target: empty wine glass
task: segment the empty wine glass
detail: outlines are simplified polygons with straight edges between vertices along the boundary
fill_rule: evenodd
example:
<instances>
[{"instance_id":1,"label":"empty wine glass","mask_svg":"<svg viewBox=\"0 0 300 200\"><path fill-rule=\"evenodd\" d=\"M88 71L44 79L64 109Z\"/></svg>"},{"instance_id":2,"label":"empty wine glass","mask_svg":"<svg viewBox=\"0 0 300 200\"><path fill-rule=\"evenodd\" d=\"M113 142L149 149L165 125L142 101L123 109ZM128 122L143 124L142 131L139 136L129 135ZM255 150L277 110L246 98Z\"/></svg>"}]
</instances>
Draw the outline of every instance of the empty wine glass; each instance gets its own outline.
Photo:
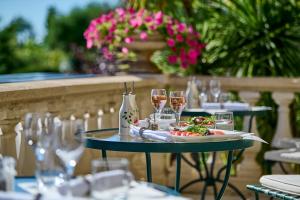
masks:
<instances>
[{"instance_id":1,"label":"empty wine glass","mask_svg":"<svg viewBox=\"0 0 300 200\"><path fill-rule=\"evenodd\" d=\"M84 139L83 135L84 131L84 125L83 120L65 120L61 121L57 119L54 124L55 124L56 148L56 154L60 159L63 163L65 168L65 184L69 184L69 181L74 174L74 170L84 150ZM68 189L67 195L71 195L70 189Z\"/></svg>"},{"instance_id":2,"label":"empty wine glass","mask_svg":"<svg viewBox=\"0 0 300 200\"><path fill-rule=\"evenodd\" d=\"M183 110L186 104L185 92L183 91L170 91L170 106L173 111L174 111L176 118L176 122L178 125L180 121L180 117Z\"/></svg>"},{"instance_id":3,"label":"empty wine glass","mask_svg":"<svg viewBox=\"0 0 300 200\"><path fill-rule=\"evenodd\" d=\"M152 89L151 92L151 102L154 108L155 108L154 119L154 123L155 121L155 116L157 112L158 118L159 118L161 112L165 105L167 101L166 89Z\"/></svg>"},{"instance_id":4,"label":"empty wine glass","mask_svg":"<svg viewBox=\"0 0 300 200\"><path fill-rule=\"evenodd\" d=\"M38 143L39 142L41 146L48 145L49 145L50 140L50 136L52 132L51 127L53 127L49 124L51 124L53 119L50 113L28 113L25 115L24 126L25 139L27 143L27 144L31 146L35 149Z\"/></svg>"},{"instance_id":5,"label":"empty wine glass","mask_svg":"<svg viewBox=\"0 0 300 200\"><path fill-rule=\"evenodd\" d=\"M35 173L37 181L37 187L39 192L42 193L46 191L52 187L55 183L56 177L59 173L59 166L56 162L55 155L53 147L53 118L50 113L27 113L25 116L24 125L24 129L25 137L27 144L31 146L34 152L35 157L36 169Z\"/></svg>"},{"instance_id":6,"label":"empty wine glass","mask_svg":"<svg viewBox=\"0 0 300 200\"><path fill-rule=\"evenodd\" d=\"M214 98L214 102L218 102L218 100L221 90L221 84L219 80L217 80L213 79L215 80L210 80L209 84L210 88L210 91L212 95Z\"/></svg>"}]
</instances>

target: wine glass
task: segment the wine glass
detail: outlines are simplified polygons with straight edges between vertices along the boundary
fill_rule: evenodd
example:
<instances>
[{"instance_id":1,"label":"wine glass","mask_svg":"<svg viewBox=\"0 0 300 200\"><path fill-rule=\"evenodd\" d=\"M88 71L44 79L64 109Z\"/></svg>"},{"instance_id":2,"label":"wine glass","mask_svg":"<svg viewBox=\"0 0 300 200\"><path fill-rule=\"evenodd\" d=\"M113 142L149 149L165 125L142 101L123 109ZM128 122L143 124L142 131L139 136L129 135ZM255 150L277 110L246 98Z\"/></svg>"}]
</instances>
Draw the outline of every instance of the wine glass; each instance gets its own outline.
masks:
<instances>
[{"instance_id":1,"label":"wine glass","mask_svg":"<svg viewBox=\"0 0 300 200\"><path fill-rule=\"evenodd\" d=\"M51 128L51 124L53 119L50 113L26 113L24 123L24 127L25 139L28 145L33 147L34 151L39 142L39 146L49 145L50 140L50 136L52 132Z\"/></svg>"},{"instance_id":2,"label":"wine glass","mask_svg":"<svg viewBox=\"0 0 300 200\"><path fill-rule=\"evenodd\" d=\"M152 89L151 92L151 102L155 109L154 118L154 123L155 121L155 116L157 112L158 118L159 118L161 112L165 105L167 101L167 99L166 90L164 89Z\"/></svg>"},{"instance_id":3,"label":"wine glass","mask_svg":"<svg viewBox=\"0 0 300 200\"><path fill-rule=\"evenodd\" d=\"M36 168L35 173L37 181L37 187L39 192L42 193L49 189L53 186L57 176L60 172L58 163L56 162L55 155L53 147L53 131L52 127L53 123L53 118L50 113L28 113L25 115L24 126L25 139L28 145L32 147L35 157Z\"/></svg>"},{"instance_id":4,"label":"wine glass","mask_svg":"<svg viewBox=\"0 0 300 200\"><path fill-rule=\"evenodd\" d=\"M65 184L68 185L70 180L74 173L75 168L84 150L84 139L83 135L84 131L84 121L79 119L75 120L63 120L61 121L57 118L54 123L56 140L55 144L56 148L56 154L64 164L65 172ZM66 195L72 195L69 188Z\"/></svg>"},{"instance_id":5,"label":"wine glass","mask_svg":"<svg viewBox=\"0 0 300 200\"><path fill-rule=\"evenodd\" d=\"M176 119L176 123L179 124L180 120L180 116L186 104L186 100L185 93L184 91L170 91L170 106L173 111L174 111Z\"/></svg>"},{"instance_id":6,"label":"wine glass","mask_svg":"<svg viewBox=\"0 0 300 200\"><path fill-rule=\"evenodd\" d=\"M221 90L221 84L219 80L217 80L213 79L215 80L210 80L209 85L210 87L210 91L214 98L214 102L218 102L218 100Z\"/></svg>"}]
</instances>

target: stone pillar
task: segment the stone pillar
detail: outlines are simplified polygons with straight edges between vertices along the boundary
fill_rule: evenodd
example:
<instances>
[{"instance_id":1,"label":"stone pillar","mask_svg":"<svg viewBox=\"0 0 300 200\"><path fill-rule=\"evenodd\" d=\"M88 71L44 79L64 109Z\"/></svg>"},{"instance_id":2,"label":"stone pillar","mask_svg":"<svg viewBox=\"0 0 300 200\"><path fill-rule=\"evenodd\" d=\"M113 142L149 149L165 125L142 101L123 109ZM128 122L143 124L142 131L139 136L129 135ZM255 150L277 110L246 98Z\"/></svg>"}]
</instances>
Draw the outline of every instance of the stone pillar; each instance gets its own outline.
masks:
<instances>
[{"instance_id":1,"label":"stone pillar","mask_svg":"<svg viewBox=\"0 0 300 200\"><path fill-rule=\"evenodd\" d=\"M278 115L276 131L272 141L272 146L277 147L280 143L280 139L285 138L291 138L292 136L291 128L290 123L290 119L289 112L290 114L289 106L292 101L294 98L294 93L288 92L273 92L272 96L277 105L279 106L278 111Z\"/></svg>"},{"instance_id":2,"label":"stone pillar","mask_svg":"<svg viewBox=\"0 0 300 200\"><path fill-rule=\"evenodd\" d=\"M252 92L246 91L244 92L239 92L239 95L242 100L251 105L249 106L255 106L260 97L260 93L258 92ZM249 122L250 118L251 117L248 116L244 117L244 121L243 126L244 131L248 131L250 125ZM258 133L256 123L256 118L254 117L252 121L252 123L251 132L259 134Z\"/></svg>"}]
</instances>

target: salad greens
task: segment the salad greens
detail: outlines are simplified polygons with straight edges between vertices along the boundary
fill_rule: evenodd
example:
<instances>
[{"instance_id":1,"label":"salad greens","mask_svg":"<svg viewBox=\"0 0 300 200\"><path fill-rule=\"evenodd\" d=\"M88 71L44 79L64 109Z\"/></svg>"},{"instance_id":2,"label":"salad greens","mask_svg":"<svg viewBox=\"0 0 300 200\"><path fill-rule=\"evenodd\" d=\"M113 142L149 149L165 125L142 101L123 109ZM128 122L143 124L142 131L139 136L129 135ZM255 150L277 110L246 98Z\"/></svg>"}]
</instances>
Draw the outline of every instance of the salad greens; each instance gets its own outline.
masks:
<instances>
[{"instance_id":1,"label":"salad greens","mask_svg":"<svg viewBox=\"0 0 300 200\"><path fill-rule=\"evenodd\" d=\"M187 131L197 133L203 136L206 135L207 135L208 131L208 128L204 126L198 125L191 125L193 126L189 126L187 129Z\"/></svg>"}]
</instances>

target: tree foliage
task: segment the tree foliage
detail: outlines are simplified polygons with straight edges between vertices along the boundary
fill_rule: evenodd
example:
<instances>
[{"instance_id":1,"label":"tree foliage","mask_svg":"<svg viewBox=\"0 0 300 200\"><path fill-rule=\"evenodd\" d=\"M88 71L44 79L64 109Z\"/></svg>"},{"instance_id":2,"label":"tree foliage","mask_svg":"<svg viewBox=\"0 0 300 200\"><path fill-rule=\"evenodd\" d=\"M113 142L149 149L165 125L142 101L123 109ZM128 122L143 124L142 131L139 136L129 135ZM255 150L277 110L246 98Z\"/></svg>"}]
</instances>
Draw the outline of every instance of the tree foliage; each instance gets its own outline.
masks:
<instances>
[{"instance_id":1,"label":"tree foliage","mask_svg":"<svg viewBox=\"0 0 300 200\"><path fill-rule=\"evenodd\" d=\"M51 48L58 48L64 50L68 52L70 51L72 45L76 44L78 46L85 46L85 41L83 35L84 30L88 27L89 24L92 19L109 10L110 6L106 4L91 4L86 7L82 8L75 8L71 10L71 12L65 15L61 14L53 7L49 8L47 18L47 35L45 39L45 43Z\"/></svg>"}]
</instances>

